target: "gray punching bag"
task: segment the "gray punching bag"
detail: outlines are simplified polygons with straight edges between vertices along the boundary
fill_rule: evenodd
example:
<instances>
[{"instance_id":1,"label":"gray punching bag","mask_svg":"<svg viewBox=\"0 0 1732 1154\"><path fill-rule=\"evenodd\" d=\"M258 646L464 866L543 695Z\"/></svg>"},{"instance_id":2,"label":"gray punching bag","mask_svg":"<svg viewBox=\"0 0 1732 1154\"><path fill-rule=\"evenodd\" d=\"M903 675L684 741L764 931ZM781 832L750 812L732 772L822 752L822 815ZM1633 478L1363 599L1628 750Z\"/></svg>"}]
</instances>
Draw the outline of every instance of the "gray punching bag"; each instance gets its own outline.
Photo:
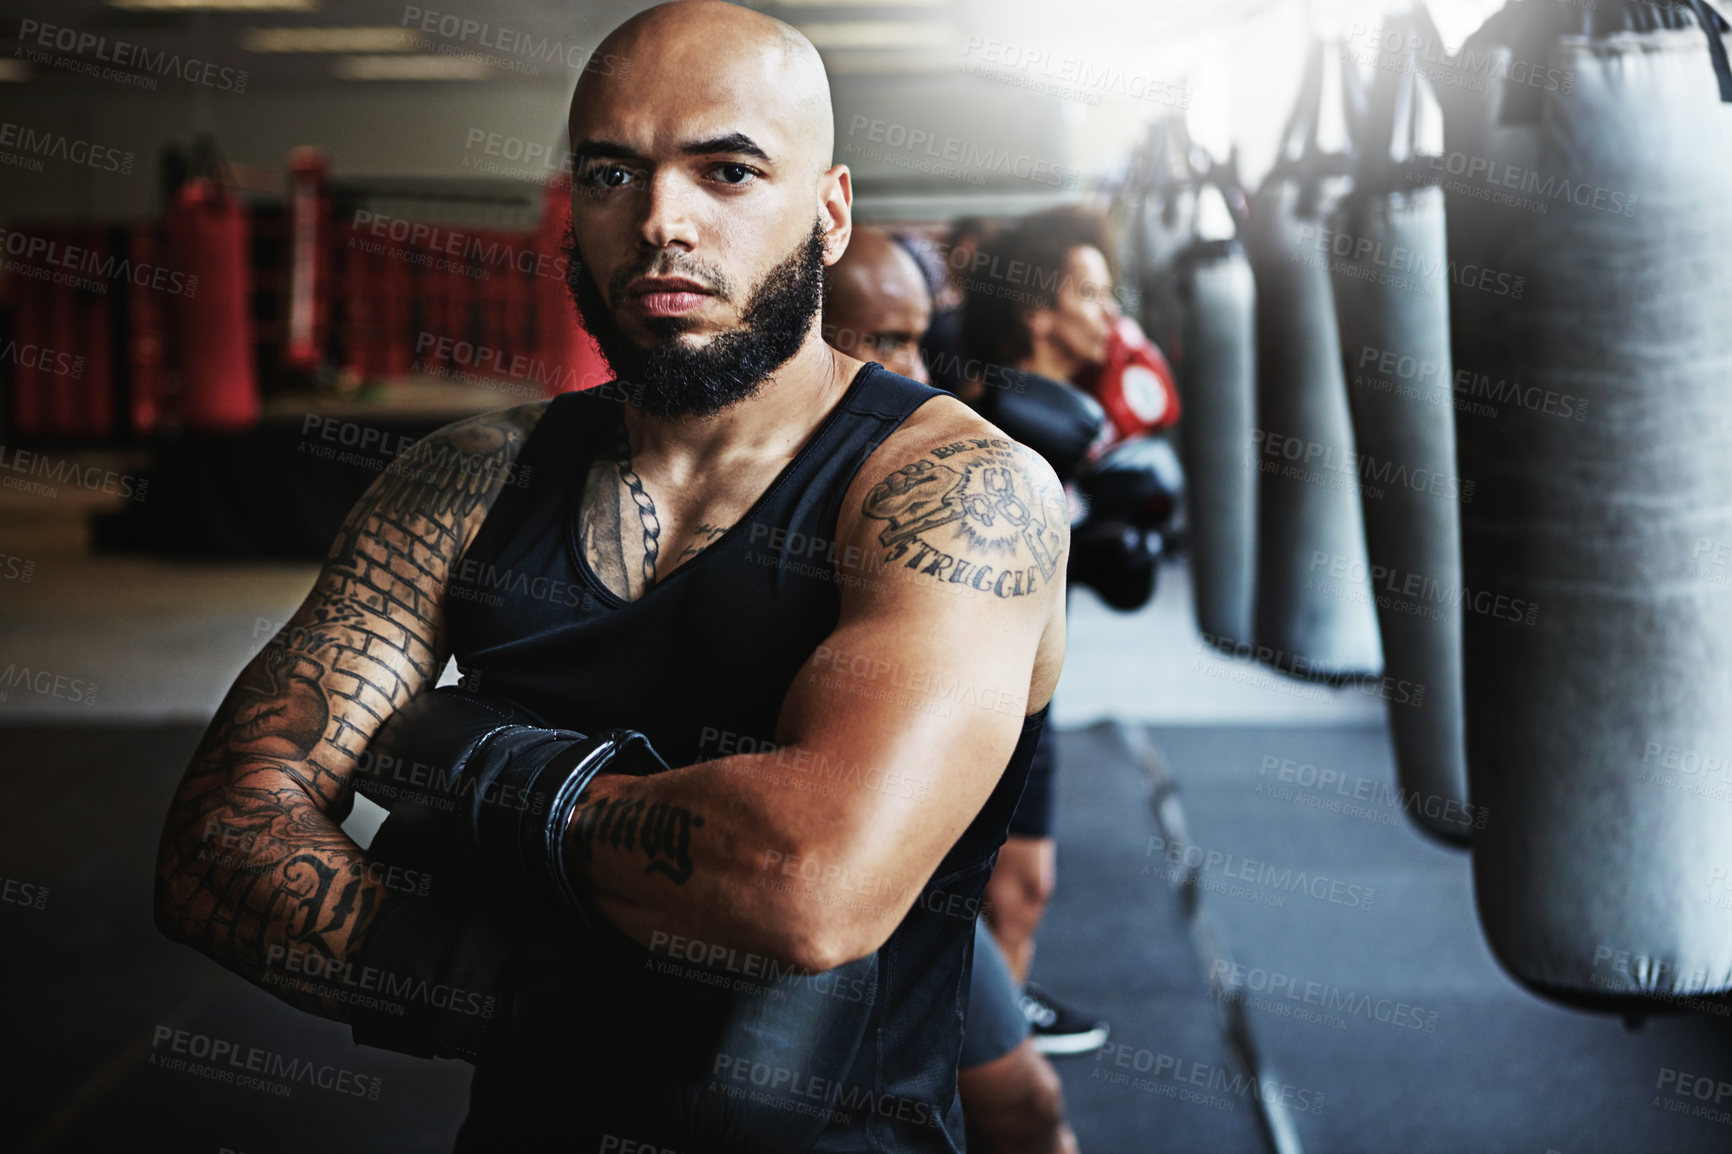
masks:
<instances>
[{"instance_id":1,"label":"gray punching bag","mask_svg":"<svg viewBox=\"0 0 1732 1154\"><path fill-rule=\"evenodd\" d=\"M1143 160L1144 195L1134 224L1133 242L1139 253L1141 299L1135 312L1150 339L1175 359L1182 355L1183 303L1176 290L1175 263L1192 240L1196 209L1196 191L1192 178L1191 142L1181 114L1163 118L1152 125Z\"/></svg>"},{"instance_id":2,"label":"gray punching bag","mask_svg":"<svg viewBox=\"0 0 1732 1154\"><path fill-rule=\"evenodd\" d=\"M1473 840L1476 901L1487 940L1508 971L1536 988L1566 996L1694 994L1732 989L1732 800L1732 415L1732 77L1719 31L1710 38L1683 7L1601 2L1559 36L1556 5L1510 4L1467 41L1480 57L1544 70L1540 84L1489 83L1481 94L1457 90L1446 103L1446 153L1441 164L1448 199L1457 392L1496 413L1458 412L1459 471L1478 485L1461 518L1466 585L1538 607L1533 623L1494 610L1464 614L1465 700L1471 794L1488 818Z\"/></svg>"},{"instance_id":3,"label":"gray punching bag","mask_svg":"<svg viewBox=\"0 0 1732 1154\"><path fill-rule=\"evenodd\" d=\"M1181 304L1182 332L1175 369L1183 413L1178 429L1187 475L1194 606L1199 629L1215 645L1232 650L1252 644L1257 522L1257 461L1249 451L1256 426L1256 292L1249 262L1239 238L1194 241L1176 263L1175 275ZM1219 188L1206 187L1201 195L1221 195Z\"/></svg>"},{"instance_id":4,"label":"gray punching bag","mask_svg":"<svg viewBox=\"0 0 1732 1154\"><path fill-rule=\"evenodd\" d=\"M1257 570L1254 633L1257 658L1295 676L1334 681L1375 675L1382 667L1376 621L1366 580L1367 564L1358 495L1359 483L1324 236L1329 185L1341 176L1343 159L1323 155L1316 142L1323 83L1323 52L1320 44L1312 52L1300 98L1283 143L1281 157L1252 200L1249 249L1257 291L1258 420L1249 451L1259 470ZM1344 558L1345 577L1330 572L1336 557Z\"/></svg>"},{"instance_id":5,"label":"gray punching bag","mask_svg":"<svg viewBox=\"0 0 1732 1154\"><path fill-rule=\"evenodd\" d=\"M1473 496L1456 475L1444 195L1423 167L1411 167L1420 112L1418 72L1410 55L1379 68L1364 115L1354 127L1356 162L1353 192L1335 220L1330 246L1337 318L1362 485L1361 506L1385 663L1384 693L1404 811L1421 827L1447 840L1468 841L1476 816L1468 805L1461 679L1461 578L1458 503ZM1357 575L1331 559L1331 580Z\"/></svg>"}]
</instances>

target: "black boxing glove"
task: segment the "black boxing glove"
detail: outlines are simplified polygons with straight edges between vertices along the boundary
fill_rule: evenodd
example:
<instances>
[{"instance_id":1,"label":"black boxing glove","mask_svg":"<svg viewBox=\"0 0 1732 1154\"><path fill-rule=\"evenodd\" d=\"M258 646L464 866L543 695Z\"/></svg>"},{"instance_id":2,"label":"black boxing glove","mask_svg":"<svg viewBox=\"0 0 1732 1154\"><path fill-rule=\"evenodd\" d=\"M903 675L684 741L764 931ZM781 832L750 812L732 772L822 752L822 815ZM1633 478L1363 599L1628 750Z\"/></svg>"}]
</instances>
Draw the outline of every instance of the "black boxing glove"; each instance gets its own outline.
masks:
<instances>
[{"instance_id":1,"label":"black boxing glove","mask_svg":"<svg viewBox=\"0 0 1732 1154\"><path fill-rule=\"evenodd\" d=\"M587 784L602 771L644 774L667 769L640 733L617 729L593 737L535 724L537 718L511 705L451 686L418 696L389 719L361 758L356 790L391 811L367 850L370 861L389 870L411 871L434 882L427 893L392 893L349 965L371 996L350 1002L355 1041L422 1056L462 1057L476 1062L508 1045L502 1023L493 1016L513 1001L513 962L521 947L527 897L558 917L577 921L599 936L620 935L588 911L564 859L564 831Z\"/></svg>"},{"instance_id":2,"label":"black boxing glove","mask_svg":"<svg viewBox=\"0 0 1732 1154\"><path fill-rule=\"evenodd\" d=\"M986 389L979 402L979 413L1014 439L1032 449L1050 463L1062 482L1069 482L1098 440L1110 434L1110 422L1104 409L1092 396L1067 383L1024 371L1006 371L996 383Z\"/></svg>"},{"instance_id":3,"label":"black boxing glove","mask_svg":"<svg viewBox=\"0 0 1732 1154\"><path fill-rule=\"evenodd\" d=\"M1154 596L1160 557L1174 534L1183 493L1183 471L1169 443L1156 438L1135 438L1114 447L1097 461L1083 469L1075 484L1090 511L1083 524L1074 528L1067 579L1094 589L1108 606L1121 611L1135 611Z\"/></svg>"},{"instance_id":4,"label":"black boxing glove","mask_svg":"<svg viewBox=\"0 0 1732 1154\"><path fill-rule=\"evenodd\" d=\"M1168 442L1154 438L1135 438L1116 446L1079 474L1076 485L1088 502L1091 521L1118 522L1161 533L1164 538L1170 537L1184 493L1184 474L1177 456Z\"/></svg>"},{"instance_id":5,"label":"black boxing glove","mask_svg":"<svg viewBox=\"0 0 1732 1154\"><path fill-rule=\"evenodd\" d=\"M510 1100L514 1130L500 1139L512 1150L593 1148L610 1134L689 1153L807 1151L836 1115L858 1117L871 1072L852 1076L878 997L877 954L817 975L743 951L660 934L647 950L605 924L572 917L565 890L543 876L559 866L544 831L562 831L584 783L602 766L642 773L666 768L640 735L591 737L544 727L520 708L456 689L421 695L390 719L364 755L357 789L393 809L368 851L370 859L412 864L435 879L428 898L394 894L353 963L399 987L440 993L394 1007L360 1007L350 1016L356 1041L418 1055L466 1058L491 1095Z\"/></svg>"},{"instance_id":6,"label":"black boxing glove","mask_svg":"<svg viewBox=\"0 0 1732 1154\"><path fill-rule=\"evenodd\" d=\"M511 1043L509 1032L522 935L507 911L511 904L479 893L451 868L430 873L434 883L430 894L392 893L358 949L351 951L336 991L348 1007L352 1036L356 1042L421 1057L459 1058L477 1064L505 1059ZM399 864L373 855L372 862L393 867Z\"/></svg>"},{"instance_id":7,"label":"black boxing glove","mask_svg":"<svg viewBox=\"0 0 1732 1154\"><path fill-rule=\"evenodd\" d=\"M359 787L391 767L412 766L409 784L394 790L393 821L401 808L417 828L428 829L435 857L462 856L513 890L534 894L553 913L585 921L592 920L565 859L565 831L587 785L602 772L645 775L669 769L640 732L617 728L593 736L539 725L531 715L517 707L456 687L445 687L419 696L393 715L375 737L366 756L368 774ZM438 819L441 813L453 814L455 821Z\"/></svg>"},{"instance_id":8,"label":"black boxing glove","mask_svg":"<svg viewBox=\"0 0 1732 1154\"><path fill-rule=\"evenodd\" d=\"M1139 609L1151 599L1155 590L1161 546L1160 534L1124 522L1091 520L1073 531L1070 556L1067 566L1067 581L1092 587L1108 607L1127 612Z\"/></svg>"}]
</instances>

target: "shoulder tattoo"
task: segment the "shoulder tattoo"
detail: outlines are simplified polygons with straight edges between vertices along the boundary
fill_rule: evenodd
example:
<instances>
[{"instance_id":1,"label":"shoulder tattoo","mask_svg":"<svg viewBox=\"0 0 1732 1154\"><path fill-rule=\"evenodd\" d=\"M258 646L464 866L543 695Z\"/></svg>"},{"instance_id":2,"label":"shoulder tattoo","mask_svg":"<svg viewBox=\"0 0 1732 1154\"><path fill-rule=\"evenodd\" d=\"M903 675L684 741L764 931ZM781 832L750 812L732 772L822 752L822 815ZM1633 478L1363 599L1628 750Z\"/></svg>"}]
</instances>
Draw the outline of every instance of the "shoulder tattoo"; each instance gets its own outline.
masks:
<instances>
[{"instance_id":1,"label":"shoulder tattoo","mask_svg":"<svg viewBox=\"0 0 1732 1154\"><path fill-rule=\"evenodd\" d=\"M1002 598L1030 596L1058 573L1068 541L1068 512L1063 493L1047 470L1032 463L1016 443L998 436L958 440L932 449L920 459L889 474L869 492L862 507L865 516L887 523L876 539L886 549L881 559L944 583Z\"/></svg>"}]
</instances>

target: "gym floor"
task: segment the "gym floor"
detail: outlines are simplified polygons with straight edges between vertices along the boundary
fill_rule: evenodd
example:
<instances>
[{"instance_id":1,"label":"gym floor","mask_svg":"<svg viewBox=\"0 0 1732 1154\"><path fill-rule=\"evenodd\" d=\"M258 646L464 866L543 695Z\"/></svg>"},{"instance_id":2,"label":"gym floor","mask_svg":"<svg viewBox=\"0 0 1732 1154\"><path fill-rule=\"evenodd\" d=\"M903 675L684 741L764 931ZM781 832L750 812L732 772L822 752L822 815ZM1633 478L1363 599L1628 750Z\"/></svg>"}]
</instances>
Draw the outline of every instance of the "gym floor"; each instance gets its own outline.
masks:
<instances>
[{"instance_id":1,"label":"gym floor","mask_svg":"<svg viewBox=\"0 0 1732 1154\"><path fill-rule=\"evenodd\" d=\"M1146 611L1115 615L1084 592L1071 599L1069 661L1054 709L1060 732L1059 889L1042 932L1034 976L1062 997L1110 1018L1114 1035L1101 1052L1059 1061L1074 1127L1088 1154L1475 1151L1577 1154L1720 1151L1732 1148L1732 1113L1672 1111L1662 1083L1682 1072L1732 1083L1732 1035L1723 1016L1686 1011L1637 1023L1556 1006L1523 990L1497 967L1475 923L1467 855L1422 836L1392 804L1345 806L1306 775L1267 770L1286 761L1388 785L1394 778L1380 701L1355 689L1327 690L1288 681L1205 650L1192 627L1187 573L1175 564ZM346 1028L298 1013L155 932L149 915L150 867L164 806L208 716L240 665L291 612L315 573L311 565L193 565L89 554L86 518L100 499L65 489L52 498L0 490L0 536L6 553L32 562L29 581L6 579L0 609L5 665L30 671L42 694L8 674L0 701L0 741L10 766L0 824L0 873L10 884L0 911L14 1059L0 1147L26 1151L159 1150L261 1153L430 1151L445 1148L465 1110L467 1067L354 1048ZM313 1076L271 1089L208 1080L161 1040L175 1031L279 1055L296 1069L348 1072L324 1087ZM1303 886L1242 879L1305 875Z\"/></svg>"}]
</instances>

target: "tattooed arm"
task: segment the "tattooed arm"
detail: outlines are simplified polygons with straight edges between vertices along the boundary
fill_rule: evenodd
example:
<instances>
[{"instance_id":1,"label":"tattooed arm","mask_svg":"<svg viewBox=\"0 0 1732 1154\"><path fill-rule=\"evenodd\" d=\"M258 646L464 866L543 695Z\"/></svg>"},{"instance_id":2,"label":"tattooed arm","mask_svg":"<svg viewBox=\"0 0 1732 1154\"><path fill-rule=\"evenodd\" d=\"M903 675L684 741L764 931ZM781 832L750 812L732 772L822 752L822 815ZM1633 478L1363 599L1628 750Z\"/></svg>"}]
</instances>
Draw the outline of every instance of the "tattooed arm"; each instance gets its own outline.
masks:
<instances>
[{"instance_id":1,"label":"tattooed arm","mask_svg":"<svg viewBox=\"0 0 1732 1154\"><path fill-rule=\"evenodd\" d=\"M367 860L337 825L350 809L356 761L391 712L434 683L447 657L440 607L447 575L512 473L514 460L545 405L537 404L484 415L443 429L411 448L374 483L347 517L312 591L287 624L245 668L219 708L179 786L163 828L156 871L155 912L158 928L289 1002L323 1016L346 1019L342 1003L299 988L285 969L317 973L358 949L388 898L384 886L368 877Z\"/></svg>"},{"instance_id":2,"label":"tattooed arm","mask_svg":"<svg viewBox=\"0 0 1732 1154\"><path fill-rule=\"evenodd\" d=\"M869 557L868 564L841 572L840 622L799 673L783 705L775 752L721 758L646 778L605 776L594 782L566 834L592 898L611 922L643 944L669 934L756 952L818 970L872 953L888 937L996 785L1020 734L1024 717L1049 699L1062 661L1064 565L1069 523L1061 487L1049 465L961 408L932 403L933 420L907 423L880 448L853 483L839 527L836 555ZM779 867L797 861L792 878Z\"/></svg>"}]
</instances>

